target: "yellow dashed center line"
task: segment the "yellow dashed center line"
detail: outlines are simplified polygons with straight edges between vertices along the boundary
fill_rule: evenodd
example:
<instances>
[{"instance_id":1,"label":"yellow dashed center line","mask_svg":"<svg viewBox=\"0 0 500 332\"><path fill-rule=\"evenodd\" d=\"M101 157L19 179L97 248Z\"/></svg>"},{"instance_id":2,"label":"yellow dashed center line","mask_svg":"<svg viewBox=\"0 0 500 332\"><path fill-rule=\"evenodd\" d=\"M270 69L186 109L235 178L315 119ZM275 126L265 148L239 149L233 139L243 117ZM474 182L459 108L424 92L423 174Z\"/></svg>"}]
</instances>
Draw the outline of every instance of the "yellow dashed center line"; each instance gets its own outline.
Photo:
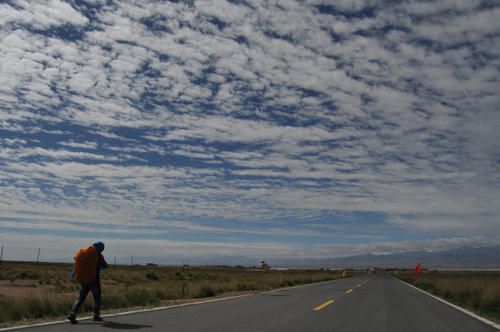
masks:
<instances>
[{"instance_id":1,"label":"yellow dashed center line","mask_svg":"<svg viewBox=\"0 0 500 332\"><path fill-rule=\"evenodd\" d=\"M318 311L335 302L335 301L336 300L332 299L313 309L316 311ZM357 284L357 287L361 287L364 284L371 280L371 279L367 280L366 280L361 283ZM353 290L352 288L348 290L344 293L348 294L354 291L354 289Z\"/></svg>"},{"instance_id":2,"label":"yellow dashed center line","mask_svg":"<svg viewBox=\"0 0 500 332\"><path fill-rule=\"evenodd\" d=\"M316 311L318 311L329 305L335 301L333 298L332 300L330 300L319 306L313 309Z\"/></svg>"}]
</instances>

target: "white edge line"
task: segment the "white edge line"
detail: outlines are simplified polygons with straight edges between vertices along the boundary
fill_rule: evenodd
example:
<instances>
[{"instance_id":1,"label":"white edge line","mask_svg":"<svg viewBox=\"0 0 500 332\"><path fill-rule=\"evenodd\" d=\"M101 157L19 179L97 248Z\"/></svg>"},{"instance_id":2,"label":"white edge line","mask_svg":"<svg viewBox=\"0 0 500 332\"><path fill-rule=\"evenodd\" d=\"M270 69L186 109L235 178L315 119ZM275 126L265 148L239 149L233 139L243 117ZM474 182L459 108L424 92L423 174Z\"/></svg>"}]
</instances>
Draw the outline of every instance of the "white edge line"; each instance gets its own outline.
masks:
<instances>
[{"instance_id":1,"label":"white edge line","mask_svg":"<svg viewBox=\"0 0 500 332\"><path fill-rule=\"evenodd\" d=\"M102 315L102 317L110 317L126 315L137 313L158 311L167 309L200 304L215 302L256 295L255 293L249 293L251 294L246 294L235 296L196 302L185 303L168 306L146 309L117 313ZM40 327L65 323L70 321L66 320L59 321L55 321L30 325L24 325L13 327L4 328L0 328L0 331L9 331L22 329L36 327ZM273 291L280 291L290 289L315 285L323 283L333 282L334 281L341 280L344 278L339 278L341 279L336 279L296 286L281 288L263 292L262 293ZM93 318L93 316L79 318L78 320L87 320Z\"/></svg>"},{"instance_id":2,"label":"white edge line","mask_svg":"<svg viewBox=\"0 0 500 332\"><path fill-rule=\"evenodd\" d=\"M255 294L245 294L243 295L233 296L231 297L221 298L204 301L185 303L167 306L148 309L144 309L117 313L102 315L102 317L109 317L120 316L138 313L146 312L150 312L180 307L215 302L250 296ZM4 328L0 328L0 331L9 331L21 329L46 326L66 323L70 324L68 320L62 320L60 321L56 321L36 324L30 325L25 325L13 327ZM78 321L93 319L93 316L89 316L87 317L83 317L78 319Z\"/></svg>"},{"instance_id":3,"label":"white edge line","mask_svg":"<svg viewBox=\"0 0 500 332\"><path fill-rule=\"evenodd\" d=\"M451 303L445 300L427 292L398 278L394 278L396 279L410 287L411 287L433 298L454 308L462 312L495 328L500 330L500 325L476 314L465 309L461 307Z\"/></svg>"}]
</instances>

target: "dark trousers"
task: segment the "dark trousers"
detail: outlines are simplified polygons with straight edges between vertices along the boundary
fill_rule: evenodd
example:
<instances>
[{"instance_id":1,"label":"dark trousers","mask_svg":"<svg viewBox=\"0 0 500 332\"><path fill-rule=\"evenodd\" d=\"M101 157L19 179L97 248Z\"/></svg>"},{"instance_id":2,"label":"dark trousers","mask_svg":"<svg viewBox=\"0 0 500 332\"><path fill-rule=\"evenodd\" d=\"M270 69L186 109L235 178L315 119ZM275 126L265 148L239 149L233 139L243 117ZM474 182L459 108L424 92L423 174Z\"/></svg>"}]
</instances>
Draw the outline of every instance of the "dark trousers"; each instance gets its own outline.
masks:
<instances>
[{"instance_id":1,"label":"dark trousers","mask_svg":"<svg viewBox=\"0 0 500 332\"><path fill-rule=\"evenodd\" d=\"M100 280L96 280L95 282L85 285L82 284L80 288L79 295L77 299L72 308L72 313L77 313L81 306L84 302L89 292L93 292L92 293L94 300L94 315L99 315L100 311L101 301L101 287Z\"/></svg>"}]
</instances>

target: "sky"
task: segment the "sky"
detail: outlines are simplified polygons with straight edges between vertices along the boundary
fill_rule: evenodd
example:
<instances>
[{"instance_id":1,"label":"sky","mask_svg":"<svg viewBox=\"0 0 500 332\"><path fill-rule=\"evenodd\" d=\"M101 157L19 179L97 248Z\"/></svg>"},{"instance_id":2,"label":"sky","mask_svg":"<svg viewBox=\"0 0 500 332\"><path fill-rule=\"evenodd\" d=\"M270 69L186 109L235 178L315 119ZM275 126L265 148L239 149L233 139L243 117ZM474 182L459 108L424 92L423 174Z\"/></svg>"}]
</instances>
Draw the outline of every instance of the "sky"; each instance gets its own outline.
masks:
<instances>
[{"instance_id":1,"label":"sky","mask_svg":"<svg viewBox=\"0 0 500 332\"><path fill-rule=\"evenodd\" d=\"M101 239L107 246L104 254L122 261L135 257L173 263L191 259L232 256L260 259L341 257L368 253L385 254L417 250L444 250L467 246L500 246L500 5L499 1L461 0L411 1L340 0L264 1L242 0L195 1L0 1L0 243L4 248L4 259L33 259L40 247L42 260L71 261L77 249Z\"/></svg>"}]
</instances>

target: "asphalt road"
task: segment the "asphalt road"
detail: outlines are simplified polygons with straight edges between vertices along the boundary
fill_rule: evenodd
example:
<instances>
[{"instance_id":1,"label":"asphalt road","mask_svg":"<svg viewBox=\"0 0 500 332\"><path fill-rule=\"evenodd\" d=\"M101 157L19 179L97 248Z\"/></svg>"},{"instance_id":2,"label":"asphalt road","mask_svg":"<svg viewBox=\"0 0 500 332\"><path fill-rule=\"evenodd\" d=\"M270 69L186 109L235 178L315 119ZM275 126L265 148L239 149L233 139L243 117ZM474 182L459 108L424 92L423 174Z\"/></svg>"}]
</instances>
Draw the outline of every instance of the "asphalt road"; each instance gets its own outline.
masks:
<instances>
[{"instance_id":1,"label":"asphalt road","mask_svg":"<svg viewBox=\"0 0 500 332\"><path fill-rule=\"evenodd\" d=\"M71 325L67 322L45 326L26 328L28 332L43 331L99 331L122 330L158 331L338 331L465 331L498 331L497 329L463 313L412 288L390 276L380 275L352 278L288 289L214 302L169 308L157 311L143 312L117 316L105 317L105 322L100 323L82 319L78 325Z\"/></svg>"}]
</instances>

